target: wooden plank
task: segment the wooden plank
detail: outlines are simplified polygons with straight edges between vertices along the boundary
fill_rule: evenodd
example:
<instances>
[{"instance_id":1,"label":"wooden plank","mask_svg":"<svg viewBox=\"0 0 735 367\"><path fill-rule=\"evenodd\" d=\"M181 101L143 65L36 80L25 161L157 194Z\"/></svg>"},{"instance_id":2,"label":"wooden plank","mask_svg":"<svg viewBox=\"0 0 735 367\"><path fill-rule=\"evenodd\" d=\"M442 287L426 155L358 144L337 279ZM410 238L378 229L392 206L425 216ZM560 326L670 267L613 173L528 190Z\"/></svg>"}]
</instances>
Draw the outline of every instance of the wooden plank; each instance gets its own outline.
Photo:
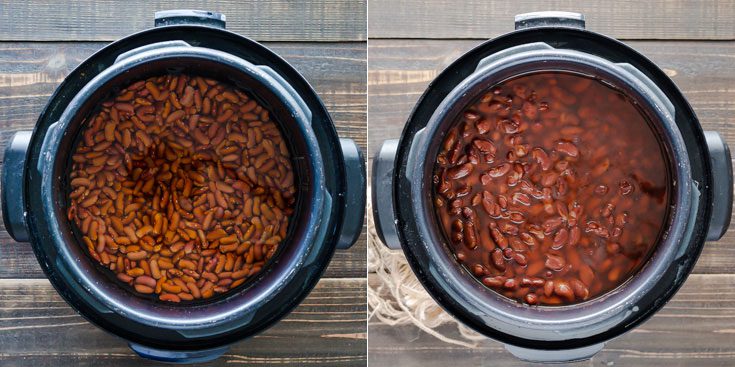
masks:
<instances>
[{"instance_id":1,"label":"wooden plank","mask_svg":"<svg viewBox=\"0 0 735 367\"><path fill-rule=\"evenodd\" d=\"M15 242L8 234L0 222L0 279L7 278L20 278L25 279L46 278L37 261L30 244ZM366 247L367 241L365 226L356 244L348 250L337 250L323 276L333 278L347 278L364 277L366 266Z\"/></svg>"},{"instance_id":2,"label":"wooden plank","mask_svg":"<svg viewBox=\"0 0 735 367\"><path fill-rule=\"evenodd\" d=\"M622 39L663 39L667 40L708 39L735 39L735 1L672 1L664 0L642 1L629 0L619 1L592 0L583 2L567 0L552 0L541 3L532 0L500 1L471 0L462 2L461 6L450 0L427 2L419 0L371 0L369 8L369 38L488 39L514 30L514 15L528 12L550 10L561 10L578 12L585 15L588 29Z\"/></svg>"},{"instance_id":3,"label":"wooden plank","mask_svg":"<svg viewBox=\"0 0 735 367\"><path fill-rule=\"evenodd\" d=\"M106 43L29 43L9 42L0 44L0 132L4 144L11 132L32 128L48 98L58 85L76 66L93 53L103 47ZM355 139L364 150L366 142L366 42L351 42L347 43L265 43L268 47L291 63L309 82L321 97L335 122L340 136Z\"/></svg>"},{"instance_id":4,"label":"wooden plank","mask_svg":"<svg viewBox=\"0 0 735 367\"><path fill-rule=\"evenodd\" d=\"M46 367L65 365L109 365L138 367L160 365L136 357L125 341L94 326L82 318L62 300L46 280L28 280L9 279L0 281L0 365ZM248 340L235 343L225 356L206 366L237 365L263 366L268 365L300 365L365 366L366 360L367 337L365 301L366 283L364 279L322 279L312 293L286 318L265 332Z\"/></svg>"},{"instance_id":5,"label":"wooden plank","mask_svg":"<svg viewBox=\"0 0 735 367\"><path fill-rule=\"evenodd\" d=\"M60 7L57 2L46 0L7 1L0 4L0 41L112 41L153 26L154 13L161 10L180 9L198 9L223 13L227 18L227 29L254 39L266 41L353 41L366 39L366 0L349 1L339 0L298 1L257 1L219 0L196 1L192 0L117 1L109 0L83 0L65 3Z\"/></svg>"},{"instance_id":6,"label":"wooden plank","mask_svg":"<svg viewBox=\"0 0 735 367\"><path fill-rule=\"evenodd\" d=\"M735 288L735 275L692 275L670 303L648 321L632 331L612 341L590 361L573 364L569 366L730 366L735 356L735 314L732 307L735 295L722 290ZM506 351L501 343L488 339L479 343L476 348L468 348L443 342L413 326L392 327L371 319L368 326L370 336L369 351L369 364L378 366L391 365L406 367L418 366L426 367L454 365L460 358L464 366L528 366ZM439 329L443 334L453 338L461 338L455 327L446 325ZM370 277L370 287L377 286L377 278Z\"/></svg>"},{"instance_id":7,"label":"wooden plank","mask_svg":"<svg viewBox=\"0 0 735 367\"><path fill-rule=\"evenodd\" d=\"M429 83L442 70L465 52L477 45L477 41L413 40L371 40L369 46L370 69L368 75L369 94L368 99L370 121L369 148L369 165L383 140L400 137L405 122L411 110ZM735 69L731 66L735 58L735 42L669 42L631 41L630 45L644 54L665 70L687 97L698 115L705 130L716 130L722 134L731 146L735 146L735 91ZM731 228L721 241L707 243L694 271L699 273L732 273L731 259L735 258L735 228Z\"/></svg>"},{"instance_id":8,"label":"wooden plank","mask_svg":"<svg viewBox=\"0 0 735 367\"><path fill-rule=\"evenodd\" d=\"M0 43L0 163L8 140L14 131L31 129L51 93L69 72L87 57L104 45L104 43L16 43ZM354 139L364 151L366 147L366 48L364 42L349 43L275 43L267 45L292 63L315 88L324 101L334 120L340 136ZM35 259L29 244L14 242L0 226L0 278L42 278L43 274ZM365 275L366 259L366 239L364 230L358 242L348 251L337 251L326 275L332 277L361 277Z\"/></svg>"}]
</instances>

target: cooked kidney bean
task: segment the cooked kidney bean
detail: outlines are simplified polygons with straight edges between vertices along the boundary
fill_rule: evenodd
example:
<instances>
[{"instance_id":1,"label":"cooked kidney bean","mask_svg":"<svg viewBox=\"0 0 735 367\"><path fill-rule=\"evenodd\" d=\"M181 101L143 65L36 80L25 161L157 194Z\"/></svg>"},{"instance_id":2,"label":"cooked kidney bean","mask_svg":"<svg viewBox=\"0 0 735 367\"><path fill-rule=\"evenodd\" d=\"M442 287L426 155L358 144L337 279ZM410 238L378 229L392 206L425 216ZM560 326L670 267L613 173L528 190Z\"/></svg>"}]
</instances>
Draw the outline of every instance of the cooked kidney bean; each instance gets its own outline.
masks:
<instances>
[{"instance_id":1,"label":"cooked kidney bean","mask_svg":"<svg viewBox=\"0 0 735 367\"><path fill-rule=\"evenodd\" d=\"M486 286L512 299L532 305L562 305L586 301L616 288L632 276L647 259L667 222L670 186L667 158L650 124L630 99L599 81L577 74L553 72L540 72L515 78L497 85L467 107L446 135L436 160L434 175L434 203L440 224L458 261L466 266Z\"/></svg>"},{"instance_id":2,"label":"cooked kidney bean","mask_svg":"<svg viewBox=\"0 0 735 367\"><path fill-rule=\"evenodd\" d=\"M296 198L293 173L287 143L266 110L247 94L226 84L196 76L182 75L166 75L136 82L102 104L100 109L87 119L73 154L69 175L68 216L90 256L116 274L116 278L142 294L156 294L161 301L176 302L209 298L237 287L260 272L286 237L289 219L293 212Z\"/></svg>"}]
</instances>

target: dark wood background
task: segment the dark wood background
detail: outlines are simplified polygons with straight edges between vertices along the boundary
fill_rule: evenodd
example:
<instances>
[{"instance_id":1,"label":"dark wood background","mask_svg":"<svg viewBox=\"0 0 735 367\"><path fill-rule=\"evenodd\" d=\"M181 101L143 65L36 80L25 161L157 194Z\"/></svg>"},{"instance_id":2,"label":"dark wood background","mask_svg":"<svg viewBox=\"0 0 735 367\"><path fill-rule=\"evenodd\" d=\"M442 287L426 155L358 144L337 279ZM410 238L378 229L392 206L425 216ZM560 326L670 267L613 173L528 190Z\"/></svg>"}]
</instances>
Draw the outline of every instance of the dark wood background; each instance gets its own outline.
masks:
<instances>
[{"instance_id":1,"label":"dark wood background","mask_svg":"<svg viewBox=\"0 0 735 367\"><path fill-rule=\"evenodd\" d=\"M384 139L398 138L409 113L418 98L437 73L462 54L487 39L513 30L513 15L529 11L552 10L580 11L586 15L588 29L619 38L650 58L672 78L692 104L705 129L718 131L735 147L735 12L735 1L610 1L596 0L581 2L556 0L543 2L531 1L504 1L482 0L425 2L416 0L369 0L369 97L369 151L374 154ZM706 244L694 271L682 289L666 307L650 320L633 331L609 343L602 353L578 365L601 366L735 366L735 265L735 225L722 240ZM442 366L453 365L486 366L525 365L506 352L500 343L489 340L472 349L444 343L412 326L390 327L369 319L369 363L373 366ZM450 336L458 337L457 331L448 327L443 330ZM369 275L370 285L377 285L377 278Z\"/></svg>"},{"instance_id":2,"label":"dark wood background","mask_svg":"<svg viewBox=\"0 0 735 367\"><path fill-rule=\"evenodd\" d=\"M354 138L362 148L366 149L366 1L323 0L306 2L270 1L98 1L84 0L66 4L50 1L33 0L29 1L0 1L0 170L5 145L15 131L32 129L42 108L55 88L76 65L109 42L153 25L153 11L180 8L193 8L226 13L228 29L263 42L295 66L317 90L335 120L340 136ZM95 365L147 366L159 364L137 358L124 341L86 322L60 298L42 273L29 244L15 242L0 226L0 366L30 366ZM269 330L249 340L235 343L224 357L207 365L303 365L362 366L366 364L367 343L365 297L366 239L364 234L351 250L337 252L324 277L313 292L293 313Z\"/></svg>"}]
</instances>

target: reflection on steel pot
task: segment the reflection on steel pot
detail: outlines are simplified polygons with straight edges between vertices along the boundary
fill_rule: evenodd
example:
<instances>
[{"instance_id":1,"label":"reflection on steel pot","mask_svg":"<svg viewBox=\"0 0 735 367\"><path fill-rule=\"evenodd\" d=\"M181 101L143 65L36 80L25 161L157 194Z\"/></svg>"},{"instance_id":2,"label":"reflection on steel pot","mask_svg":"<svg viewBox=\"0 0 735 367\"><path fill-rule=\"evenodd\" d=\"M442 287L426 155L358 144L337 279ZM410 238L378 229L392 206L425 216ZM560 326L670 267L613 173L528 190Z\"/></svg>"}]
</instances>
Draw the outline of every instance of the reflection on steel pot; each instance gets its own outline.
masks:
<instances>
[{"instance_id":1,"label":"reflection on steel pot","mask_svg":"<svg viewBox=\"0 0 735 367\"><path fill-rule=\"evenodd\" d=\"M412 269L427 290L447 312L479 332L504 343L509 351L523 360L557 362L587 359L602 349L607 341L634 328L658 311L678 290L695 264L705 241L720 239L729 225L732 203L732 175L729 149L717 132L703 132L698 120L685 98L663 71L634 50L620 42L584 29L584 18L579 13L543 12L516 16L516 31L486 42L462 56L437 77L417 103L399 140L386 141L376 156L373 171L373 209L380 238L391 248L402 248ZM556 251L570 240L570 232L557 229L571 219L570 230L578 224L574 207L554 208L552 199L562 197L572 185L556 186L556 175L545 181L541 175L533 179L534 170L557 169L552 164L576 165L585 150L578 150L579 138L547 143L549 152L537 153L539 165L523 159L527 151L517 136L526 129L541 129L564 117L552 115L549 121L534 122L541 114L525 109L510 97L482 97L490 88L521 76L552 72L570 73L592 77L629 99L646 119L665 156L669 180L668 213L649 256L634 274L613 289L591 298L579 282L544 282L562 271L575 274L582 269L570 269ZM515 195L519 205L531 205L536 184L550 188L545 194L539 187L540 211L561 216L523 237L533 246L549 247L550 257L531 264L539 277L517 284L516 278L492 278L498 274L521 274L528 270L527 263L525 243L509 246L504 236L515 237L517 226L500 220L513 221L505 195L522 183L529 194ZM489 124L468 124L453 132L458 138L447 137L457 122L478 117L463 115L481 97L492 103L495 98L501 107L519 113L497 123L504 126L503 134L488 140L494 144L521 147L500 158L490 146L462 149L460 139L486 133L497 122L491 118ZM476 206L488 201L486 210L462 209L477 193L455 181L452 189L444 180L465 180L476 165L505 163L509 166L487 171L487 177L472 176L490 190L474 199ZM495 218L487 228L450 223L448 234L443 231L435 209L449 204L448 213L467 219L484 214ZM470 269L459 264L480 241L499 247ZM574 233L572 247L589 231L603 239L620 233L611 234L597 223L586 222L586 233ZM598 247L604 255L606 240L585 242L593 255ZM631 193L637 183L619 186L622 193ZM436 173L434 164L459 167ZM510 174L505 184L495 185L493 180ZM564 305L559 297L572 301L576 290L577 303ZM572 100L569 96L559 93L551 98ZM610 245L608 252L617 253L621 246ZM501 294L500 289L514 290L524 286L528 288ZM505 264L512 261L516 263L509 271ZM525 94L524 90L513 90L514 95ZM595 267L592 254L587 265ZM589 271L579 277L591 279Z\"/></svg>"},{"instance_id":2,"label":"reflection on steel pot","mask_svg":"<svg viewBox=\"0 0 735 367\"><path fill-rule=\"evenodd\" d=\"M273 52L255 42L225 30L225 16L217 13L187 10L156 13L156 27L110 44L79 65L56 90L39 118L34 131L16 133L6 151L2 183L3 220L8 231L17 241L30 241L41 266L51 282L65 300L89 321L129 341L132 349L141 356L165 362L190 363L212 360L225 352L229 344L259 333L281 319L300 303L315 286L337 248L346 249L354 243L362 228L365 188L364 160L353 140L338 138L332 120L317 94L298 72ZM193 74L232 85L250 95L268 112L287 142L293 167L296 202L286 236L271 262L241 286L217 297L179 305L159 301L131 292L130 287L118 281L113 272L100 266L79 242L68 219L71 157L87 117L99 110L99 105L133 82L166 74ZM154 287L154 277L142 277L136 285L147 292ZM124 261L135 262L144 255L138 251ZM189 271L196 265L187 260L179 265ZM140 275L138 270L127 272L123 278ZM179 289L181 285L169 284L167 289ZM193 238L197 232L182 232ZM145 146L145 136L137 136ZM150 231L139 231L141 237Z\"/></svg>"}]
</instances>

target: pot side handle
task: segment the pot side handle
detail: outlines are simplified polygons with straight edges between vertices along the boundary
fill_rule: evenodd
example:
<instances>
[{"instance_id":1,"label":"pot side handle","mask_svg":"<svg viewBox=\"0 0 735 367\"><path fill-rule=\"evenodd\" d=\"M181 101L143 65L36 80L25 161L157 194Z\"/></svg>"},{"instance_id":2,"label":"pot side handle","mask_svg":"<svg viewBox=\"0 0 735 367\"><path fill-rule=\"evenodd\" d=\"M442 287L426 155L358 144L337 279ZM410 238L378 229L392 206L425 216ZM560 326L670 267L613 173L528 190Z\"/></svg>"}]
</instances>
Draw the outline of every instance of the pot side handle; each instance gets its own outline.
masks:
<instances>
[{"instance_id":1,"label":"pot side handle","mask_svg":"<svg viewBox=\"0 0 735 367\"><path fill-rule=\"evenodd\" d=\"M24 197L23 192L24 188L26 155L32 135L32 131L19 131L14 134L11 139L5 150L4 163L1 179L2 191L2 213L4 226L13 239L19 242L29 242L29 235L26 221Z\"/></svg>"},{"instance_id":2,"label":"pot side handle","mask_svg":"<svg viewBox=\"0 0 735 367\"><path fill-rule=\"evenodd\" d=\"M149 44L130 50L120 54L116 59L114 63L117 63L125 59L129 58L147 51L167 47L177 47L181 46L186 47L190 47L190 45L184 41L180 40L174 40L172 41L166 41Z\"/></svg>"},{"instance_id":3,"label":"pot side handle","mask_svg":"<svg viewBox=\"0 0 735 367\"><path fill-rule=\"evenodd\" d=\"M541 11L539 12L534 12L519 14L515 16L515 29L518 30L530 28L545 27L567 27L585 29L585 18L583 14L573 12L555 11Z\"/></svg>"},{"instance_id":4,"label":"pot side handle","mask_svg":"<svg viewBox=\"0 0 735 367\"><path fill-rule=\"evenodd\" d=\"M730 225L733 201L733 174L730 150L727 144L720 134L714 131L705 131L704 133L709 152L713 178L713 207L706 239L709 241L715 241L720 239L725 233Z\"/></svg>"},{"instance_id":5,"label":"pot side handle","mask_svg":"<svg viewBox=\"0 0 735 367\"><path fill-rule=\"evenodd\" d=\"M565 363L588 360L604 348L605 343L602 343L580 348L563 350L546 350L532 349L514 346L515 345L505 344L506 350L518 358L524 361L536 363Z\"/></svg>"},{"instance_id":6,"label":"pot side handle","mask_svg":"<svg viewBox=\"0 0 735 367\"><path fill-rule=\"evenodd\" d=\"M390 249L401 249L400 243L397 233L393 203L393 188L394 162L399 143L399 139L385 140L380 149L373 159L371 189L372 210L376 231L381 241Z\"/></svg>"},{"instance_id":7,"label":"pot side handle","mask_svg":"<svg viewBox=\"0 0 735 367\"><path fill-rule=\"evenodd\" d=\"M203 25L221 29L226 29L226 18L224 14L208 11L198 10L178 9L176 10L168 10L155 12L154 19L155 17L154 26L157 27L179 25ZM164 47L191 46L182 40L173 40L154 43L142 46L128 51L121 54L116 58L115 63L117 63L124 59L134 56L143 52Z\"/></svg>"},{"instance_id":8,"label":"pot side handle","mask_svg":"<svg viewBox=\"0 0 735 367\"><path fill-rule=\"evenodd\" d=\"M341 232L337 246L338 249L348 249L356 242L362 230L365 216L366 196L366 169L364 157L360 149L352 139L340 138L340 142L345 162L346 185L344 215Z\"/></svg>"},{"instance_id":9,"label":"pot side handle","mask_svg":"<svg viewBox=\"0 0 735 367\"><path fill-rule=\"evenodd\" d=\"M182 351L164 350L152 348L134 343L129 343L129 347L137 354L143 358L160 362L175 364L195 364L208 362L218 358L228 351L229 347L227 346L211 349L187 351Z\"/></svg>"},{"instance_id":10,"label":"pot side handle","mask_svg":"<svg viewBox=\"0 0 735 367\"><path fill-rule=\"evenodd\" d=\"M155 13L154 27L174 25L203 25L222 29L226 29L226 17L224 14L210 11L183 9L177 9L173 10L156 11Z\"/></svg>"}]
</instances>

